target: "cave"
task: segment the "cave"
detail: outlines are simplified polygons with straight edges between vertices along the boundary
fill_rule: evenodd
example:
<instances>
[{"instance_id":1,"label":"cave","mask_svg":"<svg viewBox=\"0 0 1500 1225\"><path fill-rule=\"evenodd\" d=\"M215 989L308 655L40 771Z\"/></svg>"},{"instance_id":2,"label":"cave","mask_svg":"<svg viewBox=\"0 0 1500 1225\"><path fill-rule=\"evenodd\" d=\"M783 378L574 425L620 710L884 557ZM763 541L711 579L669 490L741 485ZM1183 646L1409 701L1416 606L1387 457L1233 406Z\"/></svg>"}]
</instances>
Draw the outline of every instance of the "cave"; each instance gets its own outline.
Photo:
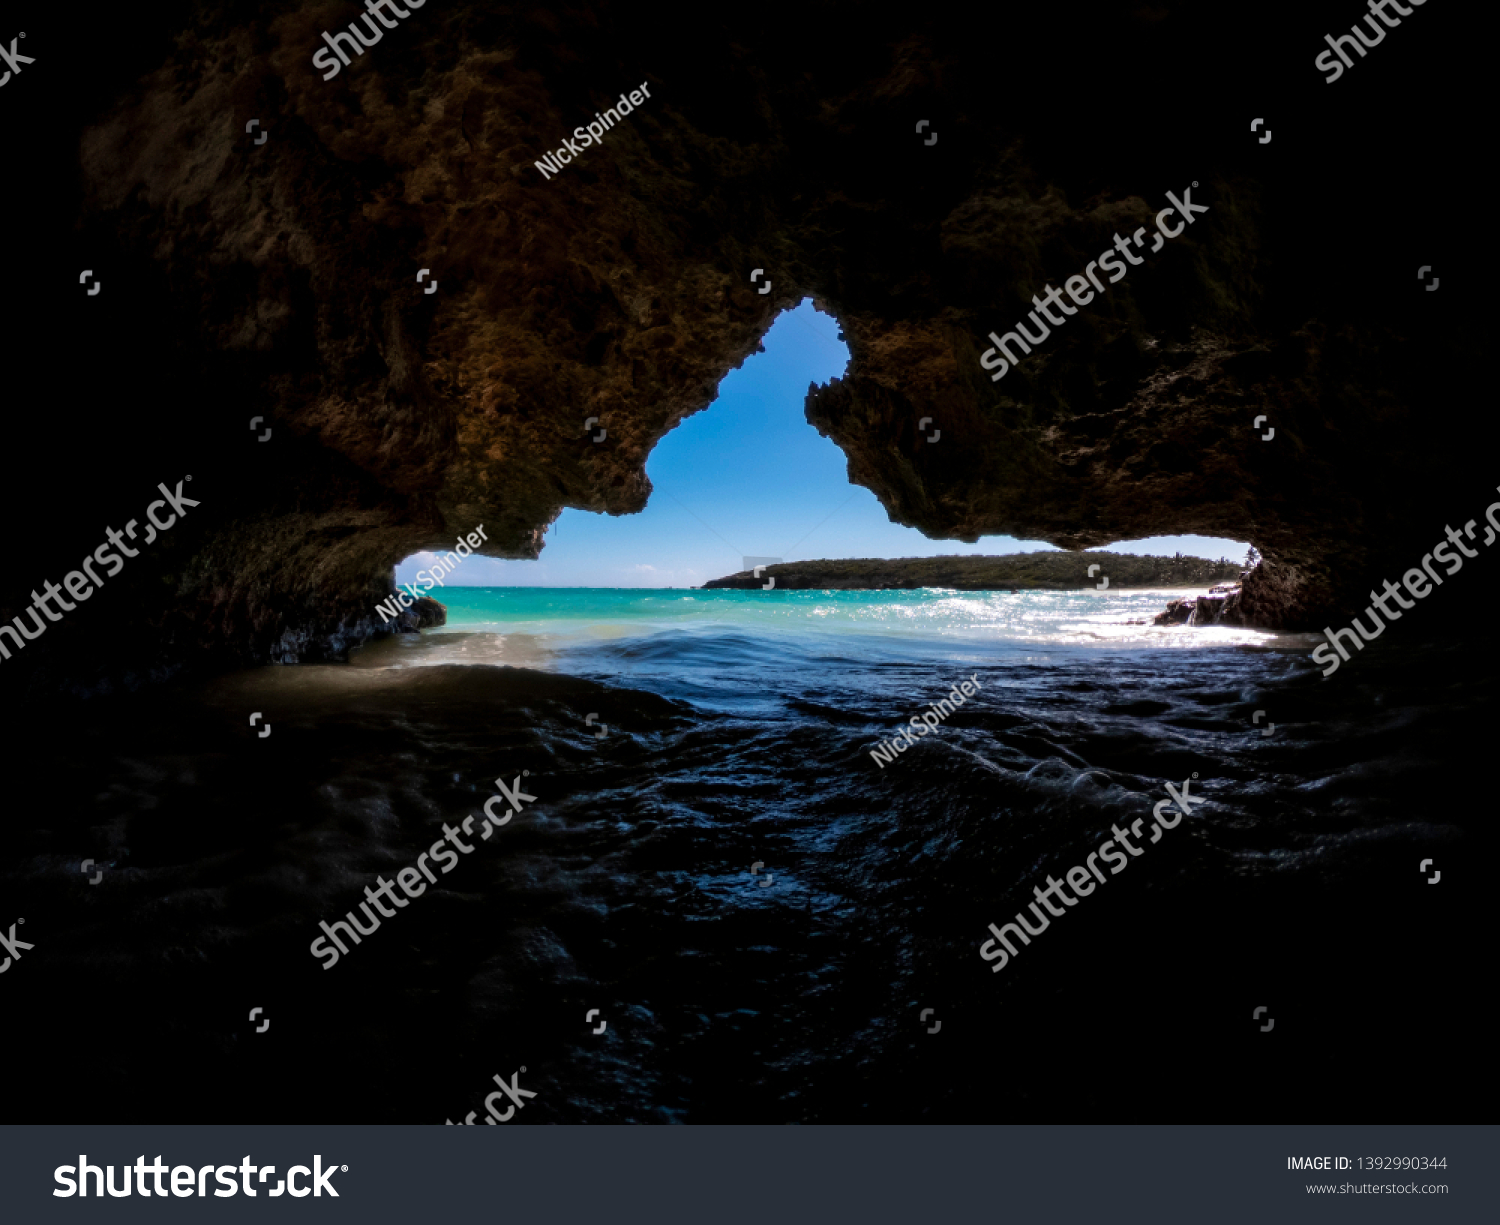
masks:
<instances>
[{"instance_id":1,"label":"cave","mask_svg":"<svg viewBox=\"0 0 1500 1225\"><path fill-rule=\"evenodd\" d=\"M536 560L564 508L626 516L648 505L647 457L755 352L778 314L809 297L834 320L851 353L847 373L807 392L803 412L894 520L940 542L1011 536L1080 551L1135 538L1194 535L1249 542L1262 558L1220 613L1224 623L1281 635L1331 634L1496 500L1495 427L1479 378L1491 312L1474 254L1484 193L1467 185L1482 74L1408 62L1396 37L1332 87L1310 69L1324 25L1122 0L1032 10L858 11L836 4L643 15L623 5L427 4L327 81L309 62L355 6L323 1L180 3L100 14L61 72L36 64L7 86L7 146L26 186L6 200L12 247L6 446L18 476L11 537L31 545L0 585L0 623L157 498L178 517L93 598L0 661L11 741L67 797L10 836L11 880L37 914L65 916L75 968L100 930L36 864L92 856L122 878L152 865L183 890L227 855L240 875L186 897L174 959L229 957L239 974L306 1002L307 1024L349 1020L312 974L280 987L279 824L338 794L337 838L354 839L373 766L337 773L345 754L380 754L418 797L368 825L469 803L494 774L435 750L421 782L409 756L445 728L489 729L516 761L564 728L563 706L696 754L686 710L674 696L621 697L589 680L476 669L439 700L413 681L379 682L348 662L399 628L372 611L393 597L395 565L486 528L480 556ZM1305 1018L1300 1058L1350 1021L1311 968L1278 966L1245 914L1289 949L1302 923L1331 941L1386 937L1407 954L1475 913L1455 847L1470 860L1491 835L1453 814L1399 843L1403 889L1431 840L1447 848L1442 915L1380 914L1386 853L1250 889L1243 879L1290 841L1356 839L1361 814L1392 830L1387 804L1422 805L1442 762L1475 752L1490 650L1467 612L1495 588L1494 560L1478 560L1400 628L1357 658L1331 698L1300 652L1266 653L1256 672L1191 689L1151 678L1077 699L1122 720L1177 720L1170 748L1049 740L1017 709L993 713L1033 758L1003 761L1063 825L1099 803L1091 770L1183 781L1196 731L1274 704L1282 727L1320 724L1301 761L1266 738L1267 761L1220 768L1264 803L1223 846L1171 832L1190 895L1249 965L1245 998L1274 977ZM808 1087L784 1064L772 1100L734 1112L755 1076L718 1067L711 1101L682 1090L685 1063L660 1074L665 1106L591 1085L556 1116L565 1121L973 1120L983 1107L960 1058L932 1056L951 1086L929 1101L911 1084L874 1104L849 1020L806 1114L792 1104ZM940 961L977 1018L990 977L969 946L1017 908L961 862L922 883L974 911L939 930L915 884L890 883L874 832L844 850L869 885L868 915L911 932L894 959ZM995 379L995 342L1121 236L1158 224L1170 196L1205 208ZM1142 974L1202 1030L1190 1053L1226 1076L1237 1119L1275 1114L1245 1103L1275 1060L1261 1048L1208 1049L1221 1021L1171 993L1215 952L1204 933ZM994 828L956 827L906 782L890 793L891 845L908 861L1000 845ZM460 972L423 990L472 992L466 1039L535 973L536 945L478 949ZM730 944L817 944L848 917L827 877L759 932L739 915ZM617 766L564 821L631 819L646 846L673 797ZM226 1117L205 1088L155 1089L123 1062L108 1083L142 1094L141 1117ZM1016 1022L1011 1042L1083 1041L1088 1027L1045 1000ZM61 969L29 1035L70 1032L85 1001ZM266 941L205 952L214 910L247 904ZM1350 721L1400 708L1417 728L1383 797L1369 783L1401 732ZM262 704L339 668L342 697L283 717ZM658 982L649 919L615 895L642 981ZM593 998L568 986L548 997L528 1032L575 1023ZM760 1048L765 1021L696 1039L731 1063ZM956 811L985 805L992 765L955 761ZM239 1053L233 1083L270 1118L263 1057ZM1171 1109L1222 1118L1185 1072L1165 1098ZM609 109L619 117L566 163L543 161ZM1052 1111L1033 1069L1004 1117ZM1015 957L1015 968L1079 952L1051 934ZM1410 999L1389 1015L1432 1038L1434 1009ZM359 1008L379 1009L376 971L348 969ZM1142 894L1137 919L1170 926L1180 903ZM1374 1108L1376 1089L1339 1072L1340 1104ZM1434 962L1457 982L1474 948L1466 935ZM1287 812L1323 787L1333 808L1297 827ZM1098 1119L1133 1116L1068 1072ZM141 789L134 829L97 805ZM840 1006L874 1000L880 975L865 969ZM352 1021L356 1049L374 1059L388 1037ZM412 996L390 1022L435 1036ZM544 733L495 722L498 708L532 710ZM188 1041L221 1052L206 1004ZM875 801L835 788L826 820ZM760 822L776 785L768 776L742 811ZM1134 991L1123 963L1104 971L1100 991ZM951 841L940 855L915 826L921 812ZM661 1040L666 1022L642 1004L635 1020ZM335 1072L352 1110L374 1096ZM206 763L170 782L172 752ZM740 1007L719 977L715 1017ZM253 709L275 728L266 740L243 724ZM1317 900L1322 888L1343 889L1338 917ZM213 748L220 716L242 739ZM1334 759L1362 780L1334 787ZM208 999L234 995L219 968ZM679 844L653 866L678 871Z\"/></svg>"},{"instance_id":2,"label":"cave","mask_svg":"<svg viewBox=\"0 0 1500 1225\"><path fill-rule=\"evenodd\" d=\"M653 57L667 75L653 97L555 178L533 165L567 117L594 115L645 35L591 18L561 36L537 15L425 10L334 82L290 71L298 47L318 43L322 9L289 9L263 26L203 29L221 50L213 60L132 34L162 65L123 90L121 65L65 110L86 116L77 150L46 147L51 162L81 159L76 205L65 173L48 177L59 207L35 212L109 282L19 322L18 352L58 329L87 343L99 402L146 394L151 410L95 422L99 451L77 478L113 496L192 474L206 495L173 548L169 608L144 576L132 638L146 672L208 653L255 661L339 658L378 628L370 616L398 559L490 522L492 556L534 557L563 506L619 515L645 505L644 457L675 423L707 406L722 376L755 350L775 313L809 295L839 320L853 356L848 375L808 397L807 418L847 453L851 480L873 490L896 519L940 540L1004 533L1079 549L1119 539L1189 533L1249 540L1265 558L1239 603L1245 624L1314 630L1359 610L1375 577L1406 569L1419 539L1484 496L1483 439L1430 435L1429 413L1472 396L1481 316L1453 279L1436 295L1359 254L1412 242L1383 232L1384 219L1341 215L1346 190L1378 191L1381 137L1341 133L1337 181L1224 130L1218 116L1166 105L1183 84L1155 84L1179 44L1123 5L1101 6L1093 34L1076 41L1079 70L1107 96L1103 59L1120 39L1139 74L1139 105L1162 116L1147 143L1079 129L1071 112L1018 114L1014 101L1042 88L1047 69L1020 70L995 92L955 31L836 33L832 13L814 17L803 57L733 51L711 69L690 49ZM979 358L1040 290L1186 189L1211 211L996 385ZM799 69L823 37L840 45L838 78L819 83ZM957 446L920 448L915 423L931 416ZM586 417L611 430L607 452L586 444ZM511 29L509 50L482 50L489 27ZM940 138L930 147L910 129L925 114ZM1029 37L1045 41L1061 28L1038 16ZM124 473L150 454L151 478ZM258 115L265 145L244 132Z\"/></svg>"}]
</instances>

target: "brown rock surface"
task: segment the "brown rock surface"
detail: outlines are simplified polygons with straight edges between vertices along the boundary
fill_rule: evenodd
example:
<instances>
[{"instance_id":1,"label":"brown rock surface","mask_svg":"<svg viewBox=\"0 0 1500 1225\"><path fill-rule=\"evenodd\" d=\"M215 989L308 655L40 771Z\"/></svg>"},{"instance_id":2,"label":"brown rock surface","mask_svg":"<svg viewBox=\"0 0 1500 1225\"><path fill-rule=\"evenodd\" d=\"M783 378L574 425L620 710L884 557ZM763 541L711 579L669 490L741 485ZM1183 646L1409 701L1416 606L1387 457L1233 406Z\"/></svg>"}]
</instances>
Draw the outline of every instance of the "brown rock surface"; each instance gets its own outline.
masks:
<instances>
[{"instance_id":1,"label":"brown rock surface","mask_svg":"<svg viewBox=\"0 0 1500 1225\"><path fill-rule=\"evenodd\" d=\"M445 606L430 597L420 597L415 600L410 608L403 610L396 620L399 632L418 632L422 629L439 627L445 625L447 620L447 611Z\"/></svg>"},{"instance_id":2,"label":"brown rock surface","mask_svg":"<svg viewBox=\"0 0 1500 1225\"><path fill-rule=\"evenodd\" d=\"M808 393L807 419L846 452L850 479L873 490L894 518L941 540L1003 533L1079 549L1150 535L1198 533L1253 542L1265 557L1236 602L1246 623L1302 628L1356 605L1374 573L1398 574L1452 506L1485 504L1476 440L1434 436L1430 408L1456 399L1478 363L1477 325L1459 316L1429 323L1437 295L1367 289L1349 276L1370 261L1329 247L1334 201L1302 165L1258 160L1200 113L1173 107L1171 22L1143 22L1129 3L1001 25L808 9L795 46L757 17L703 19L677 48L635 10L427 5L330 82L309 64L322 32L353 19L354 6L323 2L200 14L157 69L102 102L81 143L84 229L118 262L131 262L160 353L235 420L233 477L168 562L171 609L141 616L169 652L210 649L261 660L339 656L377 629L369 609L390 593L392 563L486 524L489 556L535 558L562 507L631 514L647 502L646 456L668 430L712 401L721 378L755 352L775 313L809 295L838 318L853 355L847 375ZM988 332L1009 330L1047 283L1057 285L1196 181L1193 198L1212 210L1063 326L998 384L979 365ZM1053 70L1012 58L998 87L993 56L999 34L1037 46L1064 46L1079 70L1074 100L1060 109L1016 101L1045 93ZM580 123L645 81L652 97L549 181L532 164ZM1156 128L1126 150L1111 125L1122 75ZM251 411L266 416L277 436L261 450L242 437ZM271 136L258 148L243 133L253 115ZM940 138L931 147L911 132L925 115ZM761 296L748 276L758 266L774 286ZM1261 414L1275 427L1269 443L1250 424Z\"/></svg>"}]
</instances>

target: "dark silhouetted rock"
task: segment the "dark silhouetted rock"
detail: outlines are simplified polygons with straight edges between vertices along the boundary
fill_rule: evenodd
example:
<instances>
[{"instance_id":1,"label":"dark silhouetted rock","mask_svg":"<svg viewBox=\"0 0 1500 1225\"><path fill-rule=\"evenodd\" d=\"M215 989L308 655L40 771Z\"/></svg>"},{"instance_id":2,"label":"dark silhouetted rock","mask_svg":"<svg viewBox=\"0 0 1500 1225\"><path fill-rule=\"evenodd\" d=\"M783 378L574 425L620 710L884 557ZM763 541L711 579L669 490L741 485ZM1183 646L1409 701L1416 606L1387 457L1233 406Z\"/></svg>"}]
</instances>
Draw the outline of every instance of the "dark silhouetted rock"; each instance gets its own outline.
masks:
<instances>
[{"instance_id":1,"label":"dark silhouetted rock","mask_svg":"<svg viewBox=\"0 0 1500 1225\"><path fill-rule=\"evenodd\" d=\"M198 472L202 505L119 580L118 635L99 654L296 660L337 657L382 628L370 614L399 560L485 525L487 556L535 559L563 507L623 516L647 505L646 459L665 434L713 401L723 377L757 351L776 314L807 297L835 317L852 356L844 376L808 390L804 414L896 521L941 541L1005 535L1076 549L1185 532L1252 542L1264 556L1217 616L1266 627L1317 628L1365 607L1370 587L1415 565L1446 520L1483 516L1496 428L1482 412L1447 430L1433 424L1476 398L1488 326L1457 283L1421 293L1411 270L1367 258L1385 242L1389 210L1347 205L1380 194L1291 156L1247 158L1213 107L1181 106L1180 49L1128 15L1081 22L1066 6L925 17L897 7L851 21L837 5L800 13L797 39L753 9L719 9L679 44L628 6L430 6L327 83L308 61L336 17L328 5L283 0L266 11L199 4L179 36L151 40L100 79L81 78L77 219L80 261L129 271L129 310L72 338L113 381L78 397L100 403L129 369L170 369L172 382L153 391L153 427L50 532L80 549L161 479ZM1189 187L1204 213L994 382L979 357L1030 311L1030 294L1075 274ZM534 165L565 133L644 79L651 98L551 180ZM1339 140L1348 174L1386 174L1360 126L1342 119L1320 139ZM1109 126L1127 92L1136 113L1155 115L1149 158L1125 152ZM1052 93L1058 54L1083 64L1064 108L1015 104ZM19 612L34 575L0 588L0 612ZM66 626L25 652L79 649ZM86 306L98 319L125 290L118 278ZM1197 18L1205 46L1242 18ZM1004 91L990 88L996 46L1010 47ZM157 474L162 438L179 441L177 467ZM943 134L936 148L911 135L925 114ZM245 427L254 416L275 433L263 446ZM271 140L245 139L253 115ZM748 280L766 267L771 294Z\"/></svg>"},{"instance_id":2,"label":"dark silhouetted rock","mask_svg":"<svg viewBox=\"0 0 1500 1225\"><path fill-rule=\"evenodd\" d=\"M446 607L434 599L425 596L417 598L411 607L404 610L396 619L399 632L418 632L423 629L446 625Z\"/></svg>"}]
</instances>

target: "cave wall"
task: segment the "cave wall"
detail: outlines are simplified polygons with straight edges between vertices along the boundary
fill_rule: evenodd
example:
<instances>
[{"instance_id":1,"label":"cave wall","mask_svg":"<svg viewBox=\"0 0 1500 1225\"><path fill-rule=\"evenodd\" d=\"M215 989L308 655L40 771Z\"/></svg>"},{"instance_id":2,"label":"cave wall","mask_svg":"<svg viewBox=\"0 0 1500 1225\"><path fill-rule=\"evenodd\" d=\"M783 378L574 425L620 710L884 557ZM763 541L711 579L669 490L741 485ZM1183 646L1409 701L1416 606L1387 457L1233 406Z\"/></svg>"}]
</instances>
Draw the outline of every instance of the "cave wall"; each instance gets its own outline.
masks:
<instances>
[{"instance_id":1,"label":"cave wall","mask_svg":"<svg viewBox=\"0 0 1500 1225\"><path fill-rule=\"evenodd\" d=\"M122 583L111 618L138 630L143 658L334 659L382 628L371 608L390 591L392 564L485 524L492 557L533 558L563 507L627 514L646 505L645 457L667 430L711 403L721 378L755 351L776 313L809 295L838 318L853 355L847 375L807 394L807 419L846 452L850 479L873 490L894 519L943 540L1002 533L1078 549L1149 535L1199 533L1251 541L1265 557L1239 602L1247 623L1308 629L1359 606L1374 574L1399 577L1452 514L1483 512L1488 422L1433 429L1474 397L1485 311L1455 274L1441 299L1412 280L1424 227L1430 264L1440 204L1403 196L1399 234L1390 223L1392 171L1352 92L1332 98L1315 72L1274 95L1322 145L1278 118L1280 146L1258 144L1239 112L1250 83L1197 54L1233 28L1201 6L1075 5L1038 14L919 15L832 4L732 14L594 6L426 5L329 82L310 63L322 35L355 19L352 3L287 3L165 9L157 36L137 36L138 65L113 65L75 114L72 242L78 257L110 269L111 298L68 302L57 317L113 365L157 380L148 436L116 439L123 456L62 533L89 546L154 443L169 481L196 471L206 507ZM1190 185L1208 212L994 384L979 363L990 331L1009 331L1047 282L1056 286ZM645 81L652 97L554 178L533 165L578 125ZM1266 31L1261 62L1310 71ZM251 415L273 428L263 445L245 427ZM760 266L774 287L761 295L748 273ZM1262 413L1276 430L1268 443L1250 423ZM7 584L0 613L26 603ZM934 444L917 427L926 416L942 431Z\"/></svg>"}]
</instances>

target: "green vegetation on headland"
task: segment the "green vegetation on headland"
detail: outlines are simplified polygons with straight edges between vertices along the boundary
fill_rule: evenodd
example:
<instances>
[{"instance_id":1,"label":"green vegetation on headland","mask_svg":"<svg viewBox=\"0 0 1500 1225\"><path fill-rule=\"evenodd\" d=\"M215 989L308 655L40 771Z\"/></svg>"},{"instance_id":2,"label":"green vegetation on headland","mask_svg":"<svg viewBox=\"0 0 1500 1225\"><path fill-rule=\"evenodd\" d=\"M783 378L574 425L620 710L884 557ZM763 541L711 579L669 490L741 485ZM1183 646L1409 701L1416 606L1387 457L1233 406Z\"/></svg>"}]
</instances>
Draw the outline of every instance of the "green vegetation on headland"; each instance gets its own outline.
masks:
<instances>
[{"instance_id":1,"label":"green vegetation on headland","mask_svg":"<svg viewBox=\"0 0 1500 1225\"><path fill-rule=\"evenodd\" d=\"M925 558L812 560L766 566L758 579L749 570L704 583L704 589L745 589L762 587L773 576L776 589L868 590L938 588L965 590L1057 590L1094 589L1107 576L1110 589L1133 587L1207 587L1240 579L1243 563L1183 556L1164 557L1095 552L1033 552L994 556L942 556ZM1096 562L1100 567L1091 578L1088 567Z\"/></svg>"}]
</instances>

